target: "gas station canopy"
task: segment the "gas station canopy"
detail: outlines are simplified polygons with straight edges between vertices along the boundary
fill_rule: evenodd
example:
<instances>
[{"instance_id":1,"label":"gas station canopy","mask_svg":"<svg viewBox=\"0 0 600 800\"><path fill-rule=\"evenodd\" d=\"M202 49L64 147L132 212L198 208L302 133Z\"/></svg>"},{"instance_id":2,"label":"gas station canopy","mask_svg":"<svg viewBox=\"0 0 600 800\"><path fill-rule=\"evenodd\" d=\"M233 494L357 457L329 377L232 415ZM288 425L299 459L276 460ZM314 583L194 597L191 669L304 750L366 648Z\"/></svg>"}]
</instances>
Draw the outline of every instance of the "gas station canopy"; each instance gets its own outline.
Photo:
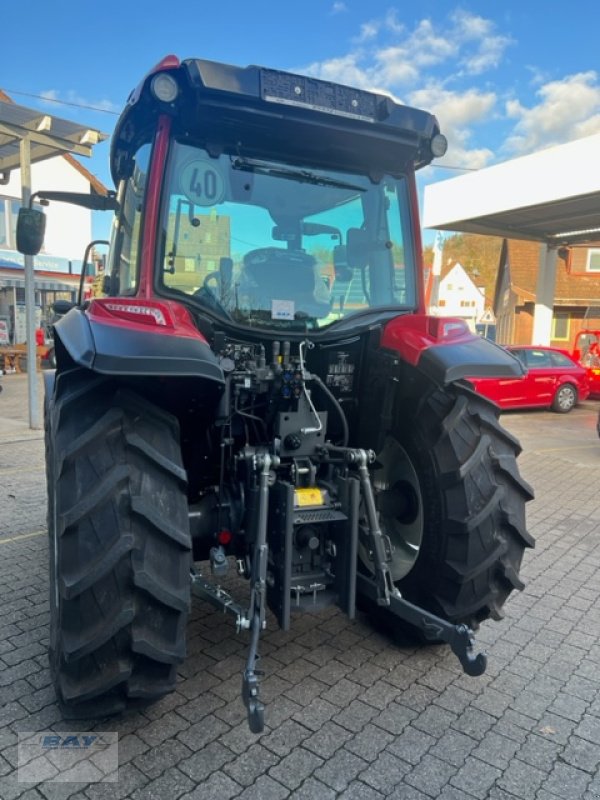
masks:
<instances>
[{"instance_id":1,"label":"gas station canopy","mask_svg":"<svg viewBox=\"0 0 600 800\"><path fill-rule=\"evenodd\" d=\"M424 228L539 241L551 247L600 242L600 133L454 178L425 186L423 224Z\"/></svg>"}]
</instances>

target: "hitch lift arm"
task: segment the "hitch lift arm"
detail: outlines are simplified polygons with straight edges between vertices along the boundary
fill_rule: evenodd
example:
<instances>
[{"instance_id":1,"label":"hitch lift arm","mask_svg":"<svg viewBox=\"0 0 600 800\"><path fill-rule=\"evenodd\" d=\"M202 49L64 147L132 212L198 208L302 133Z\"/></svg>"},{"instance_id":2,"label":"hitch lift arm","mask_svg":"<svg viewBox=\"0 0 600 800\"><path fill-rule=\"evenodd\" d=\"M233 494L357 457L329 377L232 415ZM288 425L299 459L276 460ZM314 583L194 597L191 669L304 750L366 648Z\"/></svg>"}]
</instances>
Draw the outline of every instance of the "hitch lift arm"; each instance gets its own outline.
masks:
<instances>
[{"instance_id":1,"label":"hitch lift arm","mask_svg":"<svg viewBox=\"0 0 600 800\"><path fill-rule=\"evenodd\" d=\"M357 588L382 606L387 606L392 613L420 630L428 640L441 640L447 643L459 660L466 674L476 676L483 674L487 665L487 656L483 653L473 654L474 637L473 632L464 624L455 625L405 600L393 583L386 562L385 539L379 527L374 494L368 470L368 464L375 460L375 454L371 451L350 448L346 453L346 462L357 469L367 518L375 571L375 577L371 578L361 573L357 573Z\"/></svg>"}]
</instances>

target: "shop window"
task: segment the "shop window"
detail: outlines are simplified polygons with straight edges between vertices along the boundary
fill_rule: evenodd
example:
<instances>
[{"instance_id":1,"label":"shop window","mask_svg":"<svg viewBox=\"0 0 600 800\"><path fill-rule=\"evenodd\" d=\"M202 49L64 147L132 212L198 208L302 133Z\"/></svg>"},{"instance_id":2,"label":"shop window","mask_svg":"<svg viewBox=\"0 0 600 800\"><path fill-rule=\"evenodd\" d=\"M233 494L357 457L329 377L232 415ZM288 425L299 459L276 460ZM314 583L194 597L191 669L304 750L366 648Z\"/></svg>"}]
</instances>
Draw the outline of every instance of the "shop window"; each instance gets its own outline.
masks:
<instances>
[{"instance_id":1,"label":"shop window","mask_svg":"<svg viewBox=\"0 0 600 800\"><path fill-rule=\"evenodd\" d=\"M570 317L568 312L555 312L553 317L552 330L552 339L560 341L568 341L570 337Z\"/></svg>"},{"instance_id":2,"label":"shop window","mask_svg":"<svg viewBox=\"0 0 600 800\"><path fill-rule=\"evenodd\" d=\"M586 271L591 272L600 272L600 248L590 248L587 253Z\"/></svg>"}]
</instances>

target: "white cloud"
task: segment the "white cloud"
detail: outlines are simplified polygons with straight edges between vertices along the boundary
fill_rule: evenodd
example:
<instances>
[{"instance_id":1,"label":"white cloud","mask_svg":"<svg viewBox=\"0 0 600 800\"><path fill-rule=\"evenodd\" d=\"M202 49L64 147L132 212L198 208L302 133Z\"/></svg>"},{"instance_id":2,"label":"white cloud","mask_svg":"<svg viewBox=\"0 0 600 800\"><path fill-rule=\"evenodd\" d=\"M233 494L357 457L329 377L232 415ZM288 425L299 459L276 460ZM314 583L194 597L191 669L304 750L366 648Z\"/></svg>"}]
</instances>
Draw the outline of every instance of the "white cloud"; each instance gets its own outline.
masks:
<instances>
[{"instance_id":1,"label":"white cloud","mask_svg":"<svg viewBox=\"0 0 600 800\"><path fill-rule=\"evenodd\" d=\"M541 86L536 93L540 101L528 109L517 99L510 99L505 103L506 117L517 120L512 132L506 141L503 149L512 154L523 154L600 132L600 86L597 73L593 71L587 71L568 76L561 80L550 81Z\"/></svg>"},{"instance_id":2,"label":"white cloud","mask_svg":"<svg viewBox=\"0 0 600 800\"><path fill-rule=\"evenodd\" d=\"M489 120L498 99L493 92L482 92L476 89L470 89L463 93L448 90L438 85L429 86L412 92L408 97L409 104L432 111L439 120L441 130L447 138L449 144L446 160L453 165L471 169L478 169L489 164L493 157L493 152L488 148L475 148L468 146L472 135L471 126Z\"/></svg>"},{"instance_id":3,"label":"white cloud","mask_svg":"<svg viewBox=\"0 0 600 800\"><path fill-rule=\"evenodd\" d=\"M476 86L469 85L473 76L498 67L513 40L498 29L495 21L464 10L457 10L448 17L420 18L409 27L400 22L396 11L392 10L380 17L366 21L346 51L331 59L313 63L298 70L321 78L390 94L408 103L435 113L449 142L448 163L467 168L479 168L490 163L494 156L491 149L473 143L473 126L488 122L496 112L497 96L493 90L482 89L480 77Z\"/></svg>"},{"instance_id":4,"label":"white cloud","mask_svg":"<svg viewBox=\"0 0 600 800\"><path fill-rule=\"evenodd\" d=\"M348 10L346 4L343 2L338 1L333 3L331 10L331 14L335 15L336 14L345 12Z\"/></svg>"},{"instance_id":5,"label":"white cloud","mask_svg":"<svg viewBox=\"0 0 600 800\"><path fill-rule=\"evenodd\" d=\"M462 11L456 12L449 18L434 21L428 18L419 19L410 30L400 22L396 10L390 10L383 17L369 20L362 25L348 52L331 59L313 63L303 69L317 76L330 76L348 82L350 78L341 71L346 66L351 67L350 74L360 77L360 85L379 85L383 88L394 89L415 85L429 74L433 68L447 64L444 80L449 80L453 75L476 74L498 66L506 49L512 41L510 37L498 34L494 21Z\"/></svg>"},{"instance_id":6,"label":"white cloud","mask_svg":"<svg viewBox=\"0 0 600 800\"><path fill-rule=\"evenodd\" d=\"M86 109L108 112L114 114L120 113L121 107L114 103L106 99L98 100L90 100L82 97L74 91L70 91L65 94L53 89L40 91L40 96L50 105L55 106L63 104L69 106L79 107Z\"/></svg>"}]
</instances>

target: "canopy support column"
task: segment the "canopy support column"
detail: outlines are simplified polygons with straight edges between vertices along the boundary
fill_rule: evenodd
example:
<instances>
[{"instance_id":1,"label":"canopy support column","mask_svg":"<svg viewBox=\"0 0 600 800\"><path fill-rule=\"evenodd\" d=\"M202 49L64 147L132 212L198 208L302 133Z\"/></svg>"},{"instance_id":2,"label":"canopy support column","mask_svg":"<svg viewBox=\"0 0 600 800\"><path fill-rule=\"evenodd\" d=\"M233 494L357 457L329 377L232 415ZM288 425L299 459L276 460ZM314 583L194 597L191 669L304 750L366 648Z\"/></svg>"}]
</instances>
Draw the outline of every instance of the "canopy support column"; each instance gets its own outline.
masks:
<instances>
[{"instance_id":1,"label":"canopy support column","mask_svg":"<svg viewBox=\"0 0 600 800\"><path fill-rule=\"evenodd\" d=\"M37 352L35 330L35 281L33 257L25 254L24 259L26 321L27 364L29 407L29 423L31 429L37 429L41 427L40 423L38 401L37 363ZM20 163L22 204L24 208L29 206L31 195L31 166L30 143L29 138L26 136L20 139Z\"/></svg>"},{"instance_id":2,"label":"canopy support column","mask_svg":"<svg viewBox=\"0 0 600 800\"><path fill-rule=\"evenodd\" d=\"M558 259L557 249L544 244L541 248L537 283L532 336L532 344L542 346L551 345L553 312L555 296L557 263Z\"/></svg>"}]
</instances>

